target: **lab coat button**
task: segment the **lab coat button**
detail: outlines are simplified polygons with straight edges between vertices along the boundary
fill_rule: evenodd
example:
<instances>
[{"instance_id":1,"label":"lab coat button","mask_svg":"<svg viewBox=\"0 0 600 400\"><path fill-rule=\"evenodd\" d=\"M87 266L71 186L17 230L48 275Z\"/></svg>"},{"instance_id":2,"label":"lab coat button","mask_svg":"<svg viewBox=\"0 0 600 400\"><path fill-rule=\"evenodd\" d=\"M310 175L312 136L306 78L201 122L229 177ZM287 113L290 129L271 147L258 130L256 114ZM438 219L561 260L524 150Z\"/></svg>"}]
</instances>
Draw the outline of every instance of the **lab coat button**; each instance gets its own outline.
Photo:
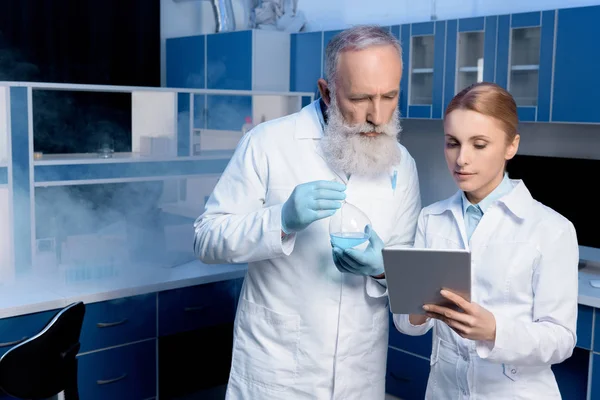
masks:
<instances>
[{"instance_id":1,"label":"lab coat button","mask_svg":"<svg viewBox=\"0 0 600 400\"><path fill-rule=\"evenodd\" d=\"M516 369L512 369L511 372L512 374L516 374L517 370Z\"/></svg>"}]
</instances>

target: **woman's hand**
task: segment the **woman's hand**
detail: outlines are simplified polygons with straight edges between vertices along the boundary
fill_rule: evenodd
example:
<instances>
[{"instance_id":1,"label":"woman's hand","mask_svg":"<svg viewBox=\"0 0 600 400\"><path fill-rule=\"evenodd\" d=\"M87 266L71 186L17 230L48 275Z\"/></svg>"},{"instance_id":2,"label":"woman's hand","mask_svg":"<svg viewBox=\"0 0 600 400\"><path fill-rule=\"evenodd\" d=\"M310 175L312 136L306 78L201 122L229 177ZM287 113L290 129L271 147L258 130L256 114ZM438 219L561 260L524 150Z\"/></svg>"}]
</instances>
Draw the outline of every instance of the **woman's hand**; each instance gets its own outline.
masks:
<instances>
[{"instance_id":1,"label":"woman's hand","mask_svg":"<svg viewBox=\"0 0 600 400\"><path fill-rule=\"evenodd\" d=\"M459 335L464 338L473 340L488 341L494 342L496 334L496 321L493 314L479 305L468 301L458 295L442 289L441 295L458 306L463 312L456 311L446 307L430 304L423 306L424 310L427 311L427 316L443 321Z\"/></svg>"},{"instance_id":2,"label":"woman's hand","mask_svg":"<svg viewBox=\"0 0 600 400\"><path fill-rule=\"evenodd\" d=\"M418 326L423 324L426 323L429 318L427 315L414 314L410 314L409 317L409 323L415 326Z\"/></svg>"}]
</instances>

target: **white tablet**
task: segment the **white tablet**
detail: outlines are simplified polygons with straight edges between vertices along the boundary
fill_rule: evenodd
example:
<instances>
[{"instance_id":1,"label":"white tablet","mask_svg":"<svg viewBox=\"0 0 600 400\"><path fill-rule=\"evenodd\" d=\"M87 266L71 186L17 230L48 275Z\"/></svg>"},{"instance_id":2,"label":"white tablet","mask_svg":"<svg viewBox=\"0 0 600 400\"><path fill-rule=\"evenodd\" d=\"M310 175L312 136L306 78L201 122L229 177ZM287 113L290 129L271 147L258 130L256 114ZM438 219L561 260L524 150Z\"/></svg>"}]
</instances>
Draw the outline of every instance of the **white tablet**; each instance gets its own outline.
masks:
<instances>
[{"instance_id":1,"label":"white tablet","mask_svg":"<svg viewBox=\"0 0 600 400\"><path fill-rule=\"evenodd\" d=\"M423 304L437 304L451 307L453 304L440 295L440 290L445 289L458 294L470 302L471 296L471 254L465 249L426 249L406 248L404 249L383 249L383 255L385 275L387 284L391 310L393 314L426 314L422 308Z\"/></svg>"}]
</instances>

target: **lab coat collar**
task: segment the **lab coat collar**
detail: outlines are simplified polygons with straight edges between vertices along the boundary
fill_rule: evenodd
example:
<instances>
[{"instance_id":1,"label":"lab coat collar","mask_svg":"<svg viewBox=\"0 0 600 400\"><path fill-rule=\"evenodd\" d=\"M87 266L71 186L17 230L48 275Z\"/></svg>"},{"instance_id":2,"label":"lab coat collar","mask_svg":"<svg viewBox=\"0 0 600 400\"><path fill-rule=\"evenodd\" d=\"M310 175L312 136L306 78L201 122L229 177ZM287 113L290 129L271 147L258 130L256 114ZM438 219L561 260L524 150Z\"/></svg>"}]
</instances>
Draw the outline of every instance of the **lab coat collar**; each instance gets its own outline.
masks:
<instances>
[{"instance_id":1,"label":"lab coat collar","mask_svg":"<svg viewBox=\"0 0 600 400\"><path fill-rule=\"evenodd\" d=\"M504 204L508 209L511 212L519 219L524 219L533 206L535 200L533 198L531 194L522 180L510 180L513 185L513 189L510 193L498 200L500 202Z\"/></svg>"},{"instance_id":2,"label":"lab coat collar","mask_svg":"<svg viewBox=\"0 0 600 400\"><path fill-rule=\"evenodd\" d=\"M322 121L322 116L320 106L320 99L318 99L306 106L299 112L295 132L295 137L298 139L321 139L323 136L323 131L324 129Z\"/></svg>"},{"instance_id":3,"label":"lab coat collar","mask_svg":"<svg viewBox=\"0 0 600 400\"><path fill-rule=\"evenodd\" d=\"M508 194L497 201L504 204L509 211L519 219L524 219L533 204L534 200L529 191L522 180L511 180L510 181L513 186L513 190ZM452 197L434 204L430 210L430 214L441 214L447 211L451 211L457 220L462 220L462 191L458 190Z\"/></svg>"}]
</instances>

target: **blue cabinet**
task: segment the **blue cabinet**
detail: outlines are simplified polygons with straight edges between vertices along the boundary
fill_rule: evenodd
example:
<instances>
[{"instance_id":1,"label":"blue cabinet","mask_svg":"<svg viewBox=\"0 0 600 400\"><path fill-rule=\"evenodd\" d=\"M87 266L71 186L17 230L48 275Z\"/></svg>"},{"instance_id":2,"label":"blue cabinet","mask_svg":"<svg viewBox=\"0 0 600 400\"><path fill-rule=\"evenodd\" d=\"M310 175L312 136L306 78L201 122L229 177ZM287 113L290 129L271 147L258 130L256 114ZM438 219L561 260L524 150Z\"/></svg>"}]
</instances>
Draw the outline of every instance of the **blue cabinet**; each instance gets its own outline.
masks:
<instances>
[{"instance_id":1,"label":"blue cabinet","mask_svg":"<svg viewBox=\"0 0 600 400\"><path fill-rule=\"evenodd\" d=\"M289 34L285 32L261 30L244 30L181 38L167 39L166 85L170 87L199 88L228 91L228 90L288 92L292 81L290 65L291 40ZM265 102L255 102L252 95L233 95L226 94L196 95L193 102L194 128L199 129L240 131L248 117L257 124L268 111L263 110ZM294 42L297 49L303 54L306 48L302 43ZM181 116L190 111L183 106L178 111ZM320 58L317 65L320 74ZM198 84L194 85L196 81L202 81L202 85ZM301 68L304 75L304 63Z\"/></svg>"},{"instance_id":2,"label":"blue cabinet","mask_svg":"<svg viewBox=\"0 0 600 400\"><path fill-rule=\"evenodd\" d=\"M585 400L587 395L589 362L590 352L584 349L576 348L570 358L559 364L553 365L552 368L563 399L576 400Z\"/></svg>"},{"instance_id":3,"label":"blue cabinet","mask_svg":"<svg viewBox=\"0 0 600 400\"><path fill-rule=\"evenodd\" d=\"M577 341L576 346L580 348L588 350L592 350L592 337L594 318L594 309L591 307L583 305L578 305L577 333ZM596 328L594 332L598 332L598 328Z\"/></svg>"},{"instance_id":4,"label":"blue cabinet","mask_svg":"<svg viewBox=\"0 0 600 400\"><path fill-rule=\"evenodd\" d=\"M107 348L125 343L130 343L156 337L156 293L143 295L90 304L86 305L86 311L80 339L81 345L81 352Z\"/></svg>"},{"instance_id":5,"label":"blue cabinet","mask_svg":"<svg viewBox=\"0 0 600 400\"><path fill-rule=\"evenodd\" d=\"M30 339L41 331L52 319L59 310L52 310L54 311L49 311L2 319L0 319L0 357L14 346L25 340Z\"/></svg>"},{"instance_id":6,"label":"blue cabinet","mask_svg":"<svg viewBox=\"0 0 600 400\"><path fill-rule=\"evenodd\" d=\"M233 322L238 299L241 287L239 280L230 280L232 281L219 282L191 287L172 290L159 293L159 309L158 332L159 336L166 336L181 332L186 332L220 324Z\"/></svg>"},{"instance_id":7,"label":"blue cabinet","mask_svg":"<svg viewBox=\"0 0 600 400\"><path fill-rule=\"evenodd\" d=\"M444 61L446 49L446 21L438 21L409 24L392 27L392 33L398 36L403 48L402 60L403 64L403 73L401 83L400 108L401 115L410 118L441 118L443 113L443 99Z\"/></svg>"},{"instance_id":8,"label":"blue cabinet","mask_svg":"<svg viewBox=\"0 0 600 400\"><path fill-rule=\"evenodd\" d=\"M97 400L104 400L108 399L115 400L148 399L156 396L156 339L153 339L121 347L118 347L103 351L86 354L78 357L79 367L78 384L81 399Z\"/></svg>"},{"instance_id":9,"label":"blue cabinet","mask_svg":"<svg viewBox=\"0 0 600 400\"><path fill-rule=\"evenodd\" d=\"M310 32L302 33L292 34L290 40L290 91L294 91L309 92L317 94L318 91L317 84L318 79L321 78L322 46L323 36L323 32Z\"/></svg>"},{"instance_id":10,"label":"blue cabinet","mask_svg":"<svg viewBox=\"0 0 600 400\"><path fill-rule=\"evenodd\" d=\"M457 93L472 84L482 80L492 82L495 78L495 69L497 41L497 16L468 18L448 21L446 31L446 53L444 77L444 89L443 112L452 99Z\"/></svg>"},{"instance_id":11,"label":"blue cabinet","mask_svg":"<svg viewBox=\"0 0 600 400\"><path fill-rule=\"evenodd\" d=\"M412 336L403 334L398 331L394 325L392 317L390 313L389 343L389 346L398 349L430 359L432 348L432 334L433 330L431 330L424 335L418 336Z\"/></svg>"},{"instance_id":12,"label":"blue cabinet","mask_svg":"<svg viewBox=\"0 0 600 400\"><path fill-rule=\"evenodd\" d=\"M206 36L204 35L185 37L166 39L166 83L168 87L183 88L196 88L201 89L206 87L205 82L205 54Z\"/></svg>"},{"instance_id":13,"label":"blue cabinet","mask_svg":"<svg viewBox=\"0 0 600 400\"><path fill-rule=\"evenodd\" d=\"M252 90L252 31L247 31L229 32L207 35L207 89Z\"/></svg>"},{"instance_id":14,"label":"blue cabinet","mask_svg":"<svg viewBox=\"0 0 600 400\"><path fill-rule=\"evenodd\" d=\"M423 358L390 348L388 352L386 380L386 392L404 400L412 400L423 399L425 395L430 368L430 363L428 359Z\"/></svg>"},{"instance_id":15,"label":"blue cabinet","mask_svg":"<svg viewBox=\"0 0 600 400\"><path fill-rule=\"evenodd\" d=\"M552 100L552 122L600 123L600 115L598 111L600 104L600 75L597 70L600 63L600 45L598 41L600 34L600 6L572 8L558 10L557 23L556 46Z\"/></svg>"},{"instance_id":16,"label":"blue cabinet","mask_svg":"<svg viewBox=\"0 0 600 400\"><path fill-rule=\"evenodd\" d=\"M498 16L498 43L496 69L496 83L509 90L515 99L518 107L519 119L524 122L549 121L550 111L553 59L553 54L555 19L555 10L549 11L524 13Z\"/></svg>"}]
</instances>

